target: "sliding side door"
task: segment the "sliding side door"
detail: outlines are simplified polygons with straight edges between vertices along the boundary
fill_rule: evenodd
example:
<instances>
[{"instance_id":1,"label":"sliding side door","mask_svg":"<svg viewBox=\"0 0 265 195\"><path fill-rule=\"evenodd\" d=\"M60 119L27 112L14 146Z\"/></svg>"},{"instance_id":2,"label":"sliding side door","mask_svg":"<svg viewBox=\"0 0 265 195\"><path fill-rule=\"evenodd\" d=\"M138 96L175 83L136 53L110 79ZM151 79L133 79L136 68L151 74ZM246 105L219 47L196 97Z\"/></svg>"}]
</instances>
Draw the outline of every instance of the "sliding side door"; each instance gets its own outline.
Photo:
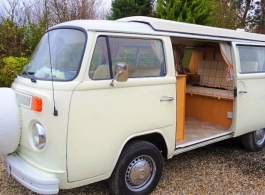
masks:
<instances>
[{"instance_id":1,"label":"sliding side door","mask_svg":"<svg viewBox=\"0 0 265 195\"><path fill-rule=\"evenodd\" d=\"M265 44L251 44L233 43L233 46L235 65L236 92L235 102L234 121L235 137L258 129L265 128Z\"/></svg>"}]
</instances>

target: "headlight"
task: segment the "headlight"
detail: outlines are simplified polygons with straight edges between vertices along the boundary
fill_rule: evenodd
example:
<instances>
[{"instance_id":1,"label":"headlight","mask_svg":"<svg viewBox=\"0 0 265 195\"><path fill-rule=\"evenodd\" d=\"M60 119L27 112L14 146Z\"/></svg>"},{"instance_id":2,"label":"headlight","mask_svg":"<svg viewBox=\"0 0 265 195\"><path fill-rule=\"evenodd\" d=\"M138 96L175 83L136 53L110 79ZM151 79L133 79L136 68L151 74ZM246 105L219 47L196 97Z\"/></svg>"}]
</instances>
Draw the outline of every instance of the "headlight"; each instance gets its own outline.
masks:
<instances>
[{"instance_id":1,"label":"headlight","mask_svg":"<svg viewBox=\"0 0 265 195\"><path fill-rule=\"evenodd\" d=\"M46 138L45 131L43 127L40 123L35 123L32 130L33 142L35 146L39 149L41 149L45 146L46 142Z\"/></svg>"}]
</instances>

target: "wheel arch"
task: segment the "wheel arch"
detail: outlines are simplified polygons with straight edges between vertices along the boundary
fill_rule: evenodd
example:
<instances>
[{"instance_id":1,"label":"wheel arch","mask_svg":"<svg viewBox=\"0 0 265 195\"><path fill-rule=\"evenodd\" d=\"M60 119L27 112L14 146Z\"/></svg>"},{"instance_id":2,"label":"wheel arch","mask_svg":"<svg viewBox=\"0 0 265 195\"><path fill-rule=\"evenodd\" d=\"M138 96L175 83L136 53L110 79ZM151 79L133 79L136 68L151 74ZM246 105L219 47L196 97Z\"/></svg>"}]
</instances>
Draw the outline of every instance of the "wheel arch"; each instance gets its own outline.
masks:
<instances>
[{"instance_id":1,"label":"wheel arch","mask_svg":"<svg viewBox=\"0 0 265 195\"><path fill-rule=\"evenodd\" d=\"M169 150L168 143L168 142L163 134L163 132L157 131L153 131L151 132L139 134L135 134L128 137L121 145L120 150L119 150L115 159L113 163L113 165L111 169L108 173L109 177L111 175L115 167L122 152L126 145L132 141L137 140L147 141L153 144L160 150L163 157L167 158L168 150Z\"/></svg>"},{"instance_id":2,"label":"wheel arch","mask_svg":"<svg viewBox=\"0 0 265 195\"><path fill-rule=\"evenodd\" d=\"M145 141L149 142L153 144L160 150L162 155L166 158L168 153L168 148L166 142L164 138L160 133L156 132L156 133L147 134L139 136L134 137L128 140L124 146L124 148L126 144L132 141L139 140Z\"/></svg>"}]
</instances>

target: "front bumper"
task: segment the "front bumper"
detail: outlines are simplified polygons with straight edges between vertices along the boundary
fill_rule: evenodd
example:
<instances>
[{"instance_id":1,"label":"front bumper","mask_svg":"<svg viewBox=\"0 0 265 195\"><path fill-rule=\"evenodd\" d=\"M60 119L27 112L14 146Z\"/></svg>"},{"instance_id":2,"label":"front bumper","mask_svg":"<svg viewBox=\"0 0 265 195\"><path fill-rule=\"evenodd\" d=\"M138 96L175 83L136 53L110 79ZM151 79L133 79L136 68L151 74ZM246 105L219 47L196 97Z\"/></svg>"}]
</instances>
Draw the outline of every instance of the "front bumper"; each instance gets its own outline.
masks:
<instances>
[{"instance_id":1,"label":"front bumper","mask_svg":"<svg viewBox=\"0 0 265 195\"><path fill-rule=\"evenodd\" d=\"M29 189L37 193L42 194L57 194L59 191L58 184L59 186L59 179L57 179L51 175L40 170L32 166L21 158L19 155L15 154L10 154L12 155L3 155L4 164L6 167L7 172L13 176L16 180Z\"/></svg>"}]
</instances>

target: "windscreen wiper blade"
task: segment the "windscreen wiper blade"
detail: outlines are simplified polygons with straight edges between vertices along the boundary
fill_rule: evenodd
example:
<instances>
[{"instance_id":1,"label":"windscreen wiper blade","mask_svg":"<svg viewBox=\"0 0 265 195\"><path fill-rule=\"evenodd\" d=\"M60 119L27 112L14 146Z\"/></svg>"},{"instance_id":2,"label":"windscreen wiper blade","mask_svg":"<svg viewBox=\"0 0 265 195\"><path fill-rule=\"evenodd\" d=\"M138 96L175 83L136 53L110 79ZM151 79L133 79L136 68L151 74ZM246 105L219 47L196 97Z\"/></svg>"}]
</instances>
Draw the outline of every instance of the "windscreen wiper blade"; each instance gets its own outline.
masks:
<instances>
[{"instance_id":1,"label":"windscreen wiper blade","mask_svg":"<svg viewBox=\"0 0 265 195\"><path fill-rule=\"evenodd\" d=\"M31 82L36 83L37 81L35 78L34 74L36 73L34 72L28 72L24 71L20 74L23 75L29 76L27 77L30 78Z\"/></svg>"}]
</instances>

